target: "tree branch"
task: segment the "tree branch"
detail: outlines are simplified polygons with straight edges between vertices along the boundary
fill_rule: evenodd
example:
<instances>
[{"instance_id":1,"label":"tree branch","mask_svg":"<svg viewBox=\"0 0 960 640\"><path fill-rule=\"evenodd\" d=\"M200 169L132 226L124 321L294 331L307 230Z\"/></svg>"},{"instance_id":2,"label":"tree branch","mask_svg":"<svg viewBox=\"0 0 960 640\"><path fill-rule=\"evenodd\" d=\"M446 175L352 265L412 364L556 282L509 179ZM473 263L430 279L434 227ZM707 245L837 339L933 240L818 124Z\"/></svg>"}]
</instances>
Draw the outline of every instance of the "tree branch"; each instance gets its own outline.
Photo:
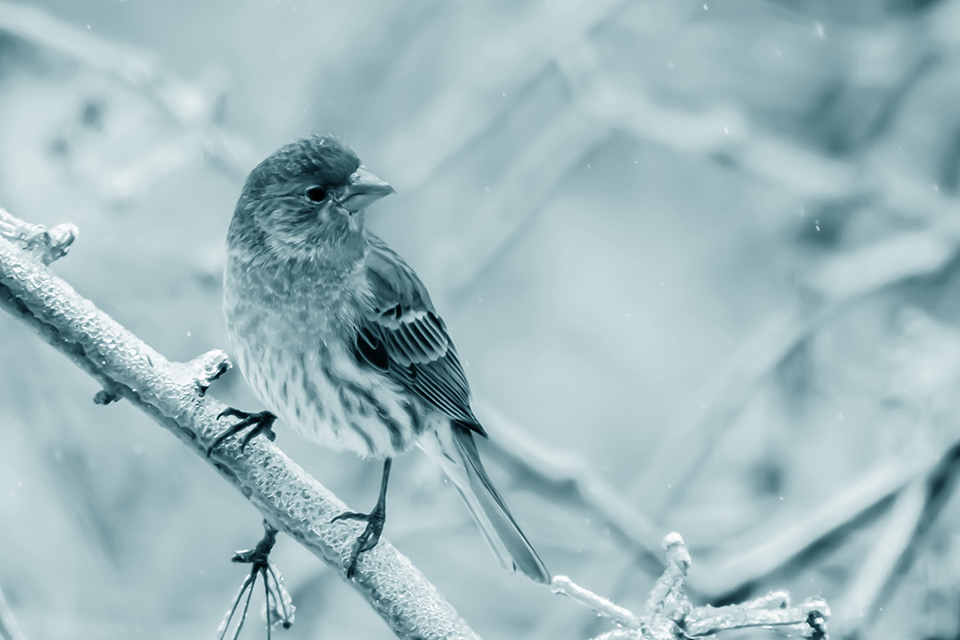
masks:
<instances>
[{"instance_id":1,"label":"tree branch","mask_svg":"<svg viewBox=\"0 0 960 640\"><path fill-rule=\"evenodd\" d=\"M69 243L42 229L17 220L0 208L0 306L29 326L104 386L104 392L96 394L100 404L119 398L128 399L206 460L205 448L224 427L216 418L226 405L204 395L205 389L231 365L222 351L211 351L186 364L170 362L78 293L34 257L39 256L58 257ZM235 438L225 442L208 462L252 503L273 526L289 535L345 577L347 560L362 526L356 523L330 523L332 518L347 510L347 506L264 438L257 438L241 453ZM363 556L351 585L365 598L399 638L478 638L435 587L385 539ZM16 230L32 230L26 236Z\"/></svg>"},{"instance_id":2,"label":"tree branch","mask_svg":"<svg viewBox=\"0 0 960 640\"><path fill-rule=\"evenodd\" d=\"M829 607L822 598L808 598L795 607L791 607L789 594L783 591L772 592L760 598L738 604L721 607L694 607L684 592L684 582L691 564L691 558L681 536L675 532L664 537L663 546L666 550L666 569L653 587L645 605L643 614L639 616L575 584L565 576L555 576L551 585L554 591L566 595L619 626L593 640L667 640L690 639L706 636L713 637L718 631L764 626L786 627L814 640L825 640Z\"/></svg>"}]
</instances>

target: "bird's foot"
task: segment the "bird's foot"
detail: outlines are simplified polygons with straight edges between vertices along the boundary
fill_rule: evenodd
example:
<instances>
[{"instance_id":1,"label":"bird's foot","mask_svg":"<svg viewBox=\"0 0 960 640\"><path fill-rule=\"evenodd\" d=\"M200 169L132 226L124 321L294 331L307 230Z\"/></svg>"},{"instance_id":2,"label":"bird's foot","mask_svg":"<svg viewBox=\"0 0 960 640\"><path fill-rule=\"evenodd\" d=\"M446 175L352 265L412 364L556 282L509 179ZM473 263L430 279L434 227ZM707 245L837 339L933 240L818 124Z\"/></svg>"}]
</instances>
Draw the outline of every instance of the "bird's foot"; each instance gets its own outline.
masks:
<instances>
[{"instance_id":1,"label":"bird's foot","mask_svg":"<svg viewBox=\"0 0 960 640\"><path fill-rule=\"evenodd\" d=\"M250 441L259 434L264 434L272 443L276 438L276 433L271 429L277 417L268 411L264 411L256 413L247 413L234 408L227 408L218 415L218 419L228 416L240 418L240 421L233 425L217 436L213 442L206 450L206 454L209 459L213 450L220 445L228 438L245 430L249 430L244 436L241 442L241 452L243 452Z\"/></svg>"},{"instance_id":2,"label":"bird's foot","mask_svg":"<svg viewBox=\"0 0 960 640\"><path fill-rule=\"evenodd\" d=\"M346 576L351 579L356 571L357 564L360 554L371 550L378 544L385 522L385 506L379 504L368 514L353 512L346 512L334 518L331 522L335 522L343 520L365 520L368 524L359 537L351 554Z\"/></svg>"},{"instance_id":3,"label":"bird's foot","mask_svg":"<svg viewBox=\"0 0 960 640\"><path fill-rule=\"evenodd\" d=\"M236 552L230 560L235 563L251 564L254 572L268 567L268 563L269 555L276 543L276 538L278 531L271 526L268 522L264 521L264 536L253 549Z\"/></svg>"},{"instance_id":4,"label":"bird's foot","mask_svg":"<svg viewBox=\"0 0 960 640\"><path fill-rule=\"evenodd\" d=\"M295 609L289 594L283 585L279 572L269 560L269 556L276 542L277 530L264 520L264 536L253 549L237 552L232 558L232 562L252 565L250 572L246 577L218 629L217 640L225 640L235 615L237 620L230 637L234 640L238 638L246 618L257 579L262 578L266 604L267 639L271 639L273 626L280 624L287 629L293 624Z\"/></svg>"}]
</instances>

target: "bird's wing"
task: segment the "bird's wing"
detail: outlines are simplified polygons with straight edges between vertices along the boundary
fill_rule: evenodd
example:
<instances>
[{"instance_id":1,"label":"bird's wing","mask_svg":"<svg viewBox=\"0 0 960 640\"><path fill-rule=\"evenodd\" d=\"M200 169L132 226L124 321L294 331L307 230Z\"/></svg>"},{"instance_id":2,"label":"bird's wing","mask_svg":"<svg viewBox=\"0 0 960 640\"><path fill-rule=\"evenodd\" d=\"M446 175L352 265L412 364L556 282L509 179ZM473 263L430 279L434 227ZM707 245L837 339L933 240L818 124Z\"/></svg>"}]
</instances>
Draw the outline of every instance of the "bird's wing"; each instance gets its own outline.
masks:
<instances>
[{"instance_id":1,"label":"bird's wing","mask_svg":"<svg viewBox=\"0 0 960 640\"><path fill-rule=\"evenodd\" d=\"M428 405L481 435L486 435L473 414L469 404L470 391L463 369L443 321L435 311L426 288L412 269L382 241L370 234L371 251L366 261L366 278L371 296L369 306L358 324L355 339L355 350L359 363L375 368L406 388Z\"/></svg>"}]
</instances>

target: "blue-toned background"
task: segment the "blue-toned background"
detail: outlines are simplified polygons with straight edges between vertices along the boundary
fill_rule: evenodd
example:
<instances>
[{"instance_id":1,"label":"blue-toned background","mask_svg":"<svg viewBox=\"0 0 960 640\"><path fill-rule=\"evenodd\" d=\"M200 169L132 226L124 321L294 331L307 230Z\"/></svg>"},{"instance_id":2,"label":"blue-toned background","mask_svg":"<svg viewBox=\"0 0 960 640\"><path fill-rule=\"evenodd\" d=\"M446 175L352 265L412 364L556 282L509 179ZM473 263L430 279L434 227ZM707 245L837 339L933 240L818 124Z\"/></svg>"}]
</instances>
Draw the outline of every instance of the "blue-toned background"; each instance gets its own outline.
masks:
<instances>
[{"instance_id":1,"label":"blue-toned background","mask_svg":"<svg viewBox=\"0 0 960 640\"><path fill-rule=\"evenodd\" d=\"M960 412L960 0L580 0L465 2L230 0L38 0L29 4L0 2L0 206L33 223L76 222L81 238L55 269L78 290L171 359L187 360L210 348L229 348L220 309L224 235L244 175L280 144L308 133L336 133L398 192L371 208L369 223L419 271L451 329L493 441L483 452L513 511L551 569L639 611L658 569L649 559L665 532L680 531L694 555L688 590L698 602L736 601L778 587L831 602L834 638L945 640L960 635L960 502L953 496ZM0 316L0 585L27 638L211 638L246 569L228 562L233 550L251 546L261 536L259 514L202 461L128 404L93 405L97 385L13 319ZM452 487L422 454L413 451L395 466L386 534L434 582L475 629L487 638L586 639L607 629L590 611L499 569ZM288 638L389 638L389 630L339 577L287 538L274 553L299 608ZM379 465L313 446L280 425L278 444L353 507L369 509L379 484ZM245 409L260 408L234 369L211 392ZM244 637L263 637L255 621Z\"/></svg>"}]
</instances>

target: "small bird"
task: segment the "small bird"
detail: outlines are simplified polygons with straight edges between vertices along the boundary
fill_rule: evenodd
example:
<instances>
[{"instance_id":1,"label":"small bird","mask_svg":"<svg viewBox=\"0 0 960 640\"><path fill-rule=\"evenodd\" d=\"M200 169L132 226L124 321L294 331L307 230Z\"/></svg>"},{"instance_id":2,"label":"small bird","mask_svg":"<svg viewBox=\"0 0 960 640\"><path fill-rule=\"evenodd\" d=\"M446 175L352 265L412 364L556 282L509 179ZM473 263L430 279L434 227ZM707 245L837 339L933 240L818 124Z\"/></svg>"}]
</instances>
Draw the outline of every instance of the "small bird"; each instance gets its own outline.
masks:
<instances>
[{"instance_id":1,"label":"small bird","mask_svg":"<svg viewBox=\"0 0 960 640\"><path fill-rule=\"evenodd\" d=\"M509 571L518 570L539 583L549 583L550 573L513 518L482 465L474 438L487 436L471 409L469 386L452 341L421 280L399 255L363 226L366 206L394 192L392 187L366 170L355 153L333 136L311 136L285 145L258 165L246 180L229 229L224 285L224 312L241 371L269 412L247 413L231 408L223 413L242 419L217 437L207 452L244 430L243 446L259 433L273 438L272 426L277 417L299 430L308 439L337 450L350 450L363 457L385 460L378 502L369 514L346 512L333 520L360 519L368 523L353 549L347 574L353 576L360 554L376 546L384 526L386 493L392 458L418 445L440 466L457 488L501 565Z\"/></svg>"}]
</instances>

